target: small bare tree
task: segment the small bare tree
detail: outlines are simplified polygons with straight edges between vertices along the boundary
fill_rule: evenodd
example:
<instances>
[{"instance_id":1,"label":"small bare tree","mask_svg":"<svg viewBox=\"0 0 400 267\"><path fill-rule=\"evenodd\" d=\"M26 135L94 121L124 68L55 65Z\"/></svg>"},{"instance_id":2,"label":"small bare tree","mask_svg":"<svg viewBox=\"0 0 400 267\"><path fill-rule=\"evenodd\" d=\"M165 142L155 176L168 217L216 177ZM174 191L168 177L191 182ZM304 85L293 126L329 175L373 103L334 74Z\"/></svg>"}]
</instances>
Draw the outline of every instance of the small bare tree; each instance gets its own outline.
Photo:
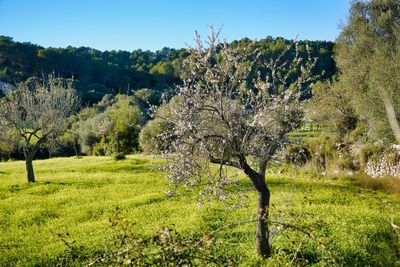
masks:
<instances>
[{"instance_id":1,"label":"small bare tree","mask_svg":"<svg viewBox=\"0 0 400 267\"><path fill-rule=\"evenodd\" d=\"M78 106L79 101L75 91L68 82L67 84L61 79L57 79L50 75L47 81L41 82L35 80L28 82L19 84L18 88L0 100L0 126L4 131L0 138L7 139L13 139L17 138L20 141L25 159L28 182L35 182L35 178L32 161L35 155L41 146L63 134L66 129L66 118L74 112Z\"/></svg>"},{"instance_id":2,"label":"small bare tree","mask_svg":"<svg viewBox=\"0 0 400 267\"><path fill-rule=\"evenodd\" d=\"M217 33L211 28L211 33L205 44L196 32L196 47L190 47L185 69L186 73L178 93L179 105L167 119L172 127L162 134L163 140L174 140L165 152L170 159L167 169L169 173L168 177L175 190L178 186L191 187L199 184L204 186L200 196L204 196L236 201L240 190L237 179L230 175L229 167L238 168L246 174L258 192L258 202L256 236L257 251L260 256L267 257L271 254L267 219L270 202L270 192L266 179L267 164L273 159L276 152L286 141L286 135L301 123L303 113L299 102L301 91L311 83L309 73L316 59L302 60L299 55L297 42L293 41L277 58L264 60L252 42L246 47L233 46L219 41Z\"/></svg>"}]
</instances>

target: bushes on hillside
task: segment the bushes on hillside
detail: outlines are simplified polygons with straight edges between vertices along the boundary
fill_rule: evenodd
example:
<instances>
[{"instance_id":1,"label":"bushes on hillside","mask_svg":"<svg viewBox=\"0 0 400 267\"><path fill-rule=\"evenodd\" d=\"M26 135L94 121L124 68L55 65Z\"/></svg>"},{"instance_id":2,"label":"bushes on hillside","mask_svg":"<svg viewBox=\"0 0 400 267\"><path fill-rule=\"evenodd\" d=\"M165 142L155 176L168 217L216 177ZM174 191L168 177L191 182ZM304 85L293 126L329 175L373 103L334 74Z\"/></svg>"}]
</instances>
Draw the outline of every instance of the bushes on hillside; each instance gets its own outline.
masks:
<instances>
[{"instance_id":1,"label":"bushes on hillside","mask_svg":"<svg viewBox=\"0 0 400 267\"><path fill-rule=\"evenodd\" d=\"M286 148L285 157L287 163L296 165L301 166L302 166L308 162L311 158L311 153L308 147L304 145L291 145Z\"/></svg>"},{"instance_id":2,"label":"bushes on hillside","mask_svg":"<svg viewBox=\"0 0 400 267\"><path fill-rule=\"evenodd\" d=\"M140 129L144 122L144 115L134 97L125 95L118 95L114 97L107 95L96 106L84 109L78 114L78 118L73 127L79 138L83 153L91 155L105 155L109 156L120 153L125 154L133 153L138 150L138 137Z\"/></svg>"},{"instance_id":3,"label":"bushes on hillside","mask_svg":"<svg viewBox=\"0 0 400 267\"><path fill-rule=\"evenodd\" d=\"M304 143L290 146L285 152L286 162L296 166L300 166L304 169L313 172L321 173L322 172L337 172L349 170L355 170L357 169L350 151L350 145L345 143L340 142L340 138L333 136L329 136L325 134L321 134L320 136L314 138L310 138L304 141Z\"/></svg>"},{"instance_id":4,"label":"bushes on hillside","mask_svg":"<svg viewBox=\"0 0 400 267\"><path fill-rule=\"evenodd\" d=\"M52 156L70 156L74 155L79 156L82 152L84 155L109 156L117 154L129 154L139 151L139 133L146 119L146 115L135 96L121 95L106 95L100 102L92 107L83 108L79 113L69 118L68 123L68 129L63 135L49 143L38 152L38 158L46 158ZM24 158L17 142L14 143L0 144L0 160L7 160L10 158L20 159Z\"/></svg>"},{"instance_id":5,"label":"bushes on hillside","mask_svg":"<svg viewBox=\"0 0 400 267\"><path fill-rule=\"evenodd\" d=\"M164 151L168 149L171 144L174 137L163 133L165 133L172 129L173 125L171 123L172 119L176 117L179 112L180 102L181 101L179 96L175 96L175 97L171 99L169 103L166 104L159 108L156 112L153 120L148 121L141 131L139 137L139 141L141 149L145 152L150 153L159 153L159 151Z\"/></svg>"}]
</instances>

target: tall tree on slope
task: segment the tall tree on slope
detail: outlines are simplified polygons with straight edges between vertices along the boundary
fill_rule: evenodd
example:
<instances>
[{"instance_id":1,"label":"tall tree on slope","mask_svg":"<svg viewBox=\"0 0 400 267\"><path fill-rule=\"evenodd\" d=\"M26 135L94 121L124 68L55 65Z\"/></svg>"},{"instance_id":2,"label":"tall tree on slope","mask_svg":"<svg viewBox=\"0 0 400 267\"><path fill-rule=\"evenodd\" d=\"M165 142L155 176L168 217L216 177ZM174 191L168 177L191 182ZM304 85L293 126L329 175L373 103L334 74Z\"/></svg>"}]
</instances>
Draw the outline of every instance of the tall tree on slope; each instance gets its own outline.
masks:
<instances>
[{"instance_id":1,"label":"tall tree on slope","mask_svg":"<svg viewBox=\"0 0 400 267\"><path fill-rule=\"evenodd\" d=\"M352 5L348 22L344 27L337 41L335 58L340 71L339 86L345 88L350 97L357 112L361 117L366 119L375 137L382 138L400 143L400 57L400 2L396 0L380 0L362 1L356 0Z\"/></svg>"}]
</instances>

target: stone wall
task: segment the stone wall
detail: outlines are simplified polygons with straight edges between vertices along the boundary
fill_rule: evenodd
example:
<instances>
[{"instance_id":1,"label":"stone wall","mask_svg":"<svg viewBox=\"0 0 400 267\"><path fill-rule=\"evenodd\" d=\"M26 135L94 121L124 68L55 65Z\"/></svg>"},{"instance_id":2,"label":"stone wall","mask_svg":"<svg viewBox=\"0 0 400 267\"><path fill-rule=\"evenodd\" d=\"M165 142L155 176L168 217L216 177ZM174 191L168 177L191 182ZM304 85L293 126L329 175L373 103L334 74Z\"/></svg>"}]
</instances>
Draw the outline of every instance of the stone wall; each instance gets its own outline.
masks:
<instances>
[{"instance_id":1,"label":"stone wall","mask_svg":"<svg viewBox=\"0 0 400 267\"><path fill-rule=\"evenodd\" d=\"M395 177L400 179L400 160L395 160L400 158L400 145L393 145L392 148L391 155L385 155L381 156L378 160L370 160L368 161L364 170L367 174L375 178L386 176L390 176Z\"/></svg>"}]
</instances>

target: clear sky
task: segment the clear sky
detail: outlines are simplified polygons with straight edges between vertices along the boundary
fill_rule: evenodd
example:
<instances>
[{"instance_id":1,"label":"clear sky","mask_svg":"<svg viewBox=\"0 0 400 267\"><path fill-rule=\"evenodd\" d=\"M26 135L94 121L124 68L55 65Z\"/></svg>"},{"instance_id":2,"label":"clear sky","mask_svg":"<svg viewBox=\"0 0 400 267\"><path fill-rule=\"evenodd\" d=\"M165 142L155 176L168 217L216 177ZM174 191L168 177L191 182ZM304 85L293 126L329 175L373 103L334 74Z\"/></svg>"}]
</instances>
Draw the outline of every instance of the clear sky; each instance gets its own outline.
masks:
<instances>
[{"instance_id":1,"label":"clear sky","mask_svg":"<svg viewBox=\"0 0 400 267\"><path fill-rule=\"evenodd\" d=\"M229 41L246 37L253 39L261 39L267 36L293 38L297 35L299 39L320 40L335 40L340 30L339 26L346 21L350 4L348 0L0 0L0 35L10 36L17 41L34 43L47 47L86 46L102 50L132 50L140 48L144 50L156 50L166 46L176 48L186 47L185 43L192 43L194 31L197 30L204 35L207 33L207 24L213 24L218 28L223 25L222 36Z\"/></svg>"}]
</instances>

